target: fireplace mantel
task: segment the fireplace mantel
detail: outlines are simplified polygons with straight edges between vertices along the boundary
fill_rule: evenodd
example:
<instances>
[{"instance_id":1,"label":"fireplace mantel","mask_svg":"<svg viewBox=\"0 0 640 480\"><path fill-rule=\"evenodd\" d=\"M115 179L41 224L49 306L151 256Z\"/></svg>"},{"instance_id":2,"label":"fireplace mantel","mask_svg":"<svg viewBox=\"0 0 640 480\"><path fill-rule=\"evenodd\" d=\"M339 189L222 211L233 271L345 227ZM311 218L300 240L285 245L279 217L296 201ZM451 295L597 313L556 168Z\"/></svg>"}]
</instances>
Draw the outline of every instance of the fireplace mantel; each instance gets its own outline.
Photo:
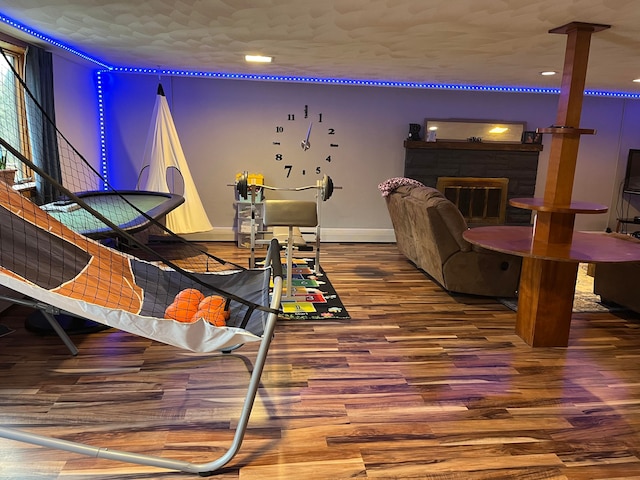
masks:
<instances>
[{"instance_id":1,"label":"fireplace mantel","mask_svg":"<svg viewBox=\"0 0 640 480\"><path fill-rule=\"evenodd\" d=\"M403 143L406 149L432 149L455 150L501 151L532 152L540 152L543 148L542 144L505 143L487 142L449 141L424 142L426 141L411 141L407 140Z\"/></svg>"},{"instance_id":2,"label":"fireplace mantel","mask_svg":"<svg viewBox=\"0 0 640 480\"><path fill-rule=\"evenodd\" d=\"M436 188L439 177L470 177L509 178L507 199L516 198L533 197L535 192L539 154L544 146L540 144L502 143L453 141L442 141L430 142L405 140L405 163L404 176L417 180L428 186ZM508 205L506 213L506 223L513 225L529 225L531 220L531 213Z\"/></svg>"}]
</instances>

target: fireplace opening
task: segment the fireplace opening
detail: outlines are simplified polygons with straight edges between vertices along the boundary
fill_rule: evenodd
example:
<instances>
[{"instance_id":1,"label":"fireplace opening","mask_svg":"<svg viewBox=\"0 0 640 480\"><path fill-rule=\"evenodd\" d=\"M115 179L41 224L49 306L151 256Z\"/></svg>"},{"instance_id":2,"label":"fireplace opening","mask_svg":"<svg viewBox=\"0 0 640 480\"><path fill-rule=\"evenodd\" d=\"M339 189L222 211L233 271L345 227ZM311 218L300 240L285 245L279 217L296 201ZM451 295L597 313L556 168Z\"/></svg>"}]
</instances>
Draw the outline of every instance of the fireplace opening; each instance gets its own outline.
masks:
<instances>
[{"instance_id":1,"label":"fireplace opening","mask_svg":"<svg viewBox=\"0 0 640 480\"><path fill-rule=\"evenodd\" d=\"M449 200L456 205L464 217L468 224L505 224L509 178L463 177L438 177L436 188Z\"/></svg>"}]
</instances>

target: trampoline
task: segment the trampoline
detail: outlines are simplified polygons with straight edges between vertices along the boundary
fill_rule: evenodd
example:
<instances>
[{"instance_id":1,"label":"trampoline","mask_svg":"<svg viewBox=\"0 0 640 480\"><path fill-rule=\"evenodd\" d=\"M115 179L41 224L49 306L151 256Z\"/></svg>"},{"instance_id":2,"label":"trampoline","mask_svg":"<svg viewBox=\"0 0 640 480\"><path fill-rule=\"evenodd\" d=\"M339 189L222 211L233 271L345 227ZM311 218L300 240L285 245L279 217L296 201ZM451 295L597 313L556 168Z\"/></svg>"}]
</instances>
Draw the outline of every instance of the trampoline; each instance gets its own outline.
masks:
<instances>
[{"instance_id":1,"label":"trampoline","mask_svg":"<svg viewBox=\"0 0 640 480\"><path fill-rule=\"evenodd\" d=\"M91 208L108 218L122 230L132 234L141 231L151 226L151 219L155 219L161 222L166 215L184 203L184 197L168 193L131 190L133 191L96 191L82 192L75 194ZM41 206L41 208L73 230L90 238L97 239L111 238L117 235L115 230L98 219L84 208L79 208L78 204L72 200L61 200ZM146 216L139 212L144 212Z\"/></svg>"}]
</instances>

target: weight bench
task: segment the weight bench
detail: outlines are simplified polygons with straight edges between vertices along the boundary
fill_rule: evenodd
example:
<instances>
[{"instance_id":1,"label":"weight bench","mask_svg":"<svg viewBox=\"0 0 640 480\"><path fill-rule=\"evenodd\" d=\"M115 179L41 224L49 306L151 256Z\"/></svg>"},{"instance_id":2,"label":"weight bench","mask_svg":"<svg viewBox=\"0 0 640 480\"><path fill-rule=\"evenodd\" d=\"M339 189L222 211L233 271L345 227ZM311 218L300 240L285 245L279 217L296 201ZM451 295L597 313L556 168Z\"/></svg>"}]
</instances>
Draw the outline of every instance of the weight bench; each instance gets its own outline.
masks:
<instances>
[{"instance_id":1,"label":"weight bench","mask_svg":"<svg viewBox=\"0 0 640 480\"><path fill-rule=\"evenodd\" d=\"M295 296L292 280L293 250L300 241L306 246L306 243L300 233L299 227L316 227L316 261L314 267L315 272L319 272L319 248L320 236L318 230L319 226L316 202L291 200L264 200L264 208L263 221L265 227L273 227L278 230L279 235L282 233L282 227L287 227L287 235L284 244L286 244L286 293L283 295L282 300L293 300Z\"/></svg>"},{"instance_id":2,"label":"weight bench","mask_svg":"<svg viewBox=\"0 0 640 480\"><path fill-rule=\"evenodd\" d=\"M274 236L279 239L285 240L281 243L287 243L289 252L293 245L300 250L308 248L298 227L316 226L316 240L315 271L320 272L320 219L321 203L329 199L335 189L339 189L343 187L335 187L331 178L325 175L313 185L291 188L280 188L261 184L257 186L254 181L250 184L248 172L243 172L233 185L241 198L246 200L251 198L252 211L250 268L254 268L255 255L254 251L256 230L254 219L257 192L263 190L286 191L299 191L311 189L316 189L315 217L312 217L311 202L301 202L281 200L278 202L291 202L287 204L283 203L280 207L274 204L271 207L271 220L262 219L265 227L274 227ZM291 234L293 242L288 241ZM276 227L287 227L285 230ZM304 203L309 204L303 207Z\"/></svg>"}]
</instances>

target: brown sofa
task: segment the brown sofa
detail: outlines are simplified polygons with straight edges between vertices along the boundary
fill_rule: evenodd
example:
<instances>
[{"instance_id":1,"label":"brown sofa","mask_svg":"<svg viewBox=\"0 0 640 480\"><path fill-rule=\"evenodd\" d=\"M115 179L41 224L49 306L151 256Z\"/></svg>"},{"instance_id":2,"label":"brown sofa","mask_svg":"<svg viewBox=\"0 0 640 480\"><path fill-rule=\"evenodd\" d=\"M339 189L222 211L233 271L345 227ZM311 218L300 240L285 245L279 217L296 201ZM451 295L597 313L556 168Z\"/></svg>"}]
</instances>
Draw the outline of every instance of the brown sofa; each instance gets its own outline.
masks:
<instances>
[{"instance_id":1,"label":"brown sofa","mask_svg":"<svg viewBox=\"0 0 640 480\"><path fill-rule=\"evenodd\" d=\"M610 263L604 264L597 264L595 267L594 282L594 293L600 295L602 303L619 305L636 312L640 313L640 289L636 280L640 274L640 263L636 262L614 264Z\"/></svg>"},{"instance_id":2,"label":"brown sofa","mask_svg":"<svg viewBox=\"0 0 640 480\"><path fill-rule=\"evenodd\" d=\"M636 280L640 275L640 262L626 262L624 263L603 263L595 265L594 276L594 293L600 295L602 303L615 304L628 308L633 311L640 313L640 289ZM629 241L637 243L640 249L640 241L632 236L612 233L612 234Z\"/></svg>"},{"instance_id":3,"label":"brown sofa","mask_svg":"<svg viewBox=\"0 0 640 480\"><path fill-rule=\"evenodd\" d=\"M413 263L429 275L445 289L451 292L498 297L515 297L518 288L521 266L521 259L515 256L491 251L474 246L465 240L462 235L468 227L460 211L436 189L422 185L407 184L383 190L381 183L381 190L385 198L395 233L398 249Z\"/></svg>"}]
</instances>

